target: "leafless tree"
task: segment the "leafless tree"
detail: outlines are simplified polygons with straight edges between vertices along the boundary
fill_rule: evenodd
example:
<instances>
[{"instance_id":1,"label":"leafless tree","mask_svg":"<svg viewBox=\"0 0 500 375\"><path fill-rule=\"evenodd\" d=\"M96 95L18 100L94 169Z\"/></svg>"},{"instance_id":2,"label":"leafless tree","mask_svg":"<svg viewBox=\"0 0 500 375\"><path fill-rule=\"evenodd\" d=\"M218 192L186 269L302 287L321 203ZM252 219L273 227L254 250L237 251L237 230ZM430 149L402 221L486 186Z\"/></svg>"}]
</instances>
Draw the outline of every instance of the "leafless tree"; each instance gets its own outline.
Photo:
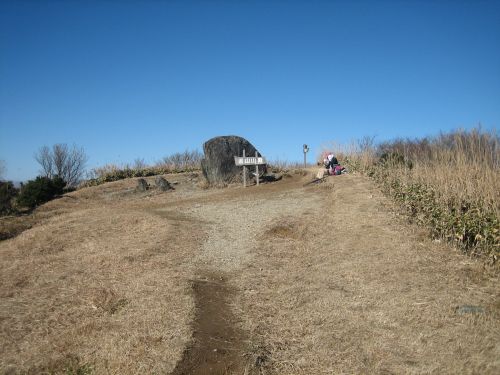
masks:
<instances>
[{"instance_id":1,"label":"leafless tree","mask_svg":"<svg viewBox=\"0 0 500 375\"><path fill-rule=\"evenodd\" d=\"M201 160L203 158L203 154L199 150L195 150L191 151L187 150L183 152L177 152L168 156L166 156L157 164L167 166L173 168L181 169L188 168L196 168L200 166Z\"/></svg>"},{"instance_id":2,"label":"leafless tree","mask_svg":"<svg viewBox=\"0 0 500 375\"><path fill-rule=\"evenodd\" d=\"M41 169L40 173L48 177L53 177L54 171L52 154L50 149L48 146L44 146L39 149L37 153L35 153L35 160L40 164L41 168Z\"/></svg>"},{"instance_id":3,"label":"leafless tree","mask_svg":"<svg viewBox=\"0 0 500 375\"><path fill-rule=\"evenodd\" d=\"M5 166L5 162L2 160L0 160L0 180L1 180L3 175L5 172L6 168Z\"/></svg>"},{"instance_id":4,"label":"leafless tree","mask_svg":"<svg viewBox=\"0 0 500 375\"><path fill-rule=\"evenodd\" d=\"M144 169L148 166L147 165L144 159L140 158L136 158L134 161L133 165L133 169L140 170Z\"/></svg>"},{"instance_id":5,"label":"leafless tree","mask_svg":"<svg viewBox=\"0 0 500 375\"><path fill-rule=\"evenodd\" d=\"M364 136L364 137L360 139L357 141L358 147L358 149L362 152L366 152L366 151L374 149L375 143L375 136Z\"/></svg>"},{"instance_id":6,"label":"leafless tree","mask_svg":"<svg viewBox=\"0 0 500 375\"><path fill-rule=\"evenodd\" d=\"M54 144L51 149L47 146L41 147L35 155L35 159L41 165L41 173L45 176L52 178L57 175L62 178L66 182L68 186L76 186L83 176L85 165L88 159L84 150L74 145L70 148L67 144Z\"/></svg>"}]
</instances>

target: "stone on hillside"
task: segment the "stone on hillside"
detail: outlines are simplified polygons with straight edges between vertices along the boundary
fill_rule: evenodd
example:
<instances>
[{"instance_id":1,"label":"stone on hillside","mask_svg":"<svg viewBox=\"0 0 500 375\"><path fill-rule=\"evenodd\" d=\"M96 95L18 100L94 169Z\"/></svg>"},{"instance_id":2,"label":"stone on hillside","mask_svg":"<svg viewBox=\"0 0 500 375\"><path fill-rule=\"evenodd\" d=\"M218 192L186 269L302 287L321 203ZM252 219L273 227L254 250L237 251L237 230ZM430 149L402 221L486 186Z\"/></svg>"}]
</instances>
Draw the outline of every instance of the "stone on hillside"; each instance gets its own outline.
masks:
<instances>
[{"instance_id":1,"label":"stone on hillside","mask_svg":"<svg viewBox=\"0 0 500 375\"><path fill-rule=\"evenodd\" d=\"M456 312L459 314L481 314L485 312L485 310L484 308L480 306L466 305L461 305L463 306L459 306L456 308Z\"/></svg>"},{"instance_id":2,"label":"stone on hillside","mask_svg":"<svg viewBox=\"0 0 500 375\"><path fill-rule=\"evenodd\" d=\"M157 176L155 179L155 184L158 189L162 191L166 191L174 189L170 184L165 178L161 176Z\"/></svg>"},{"instance_id":3,"label":"stone on hillside","mask_svg":"<svg viewBox=\"0 0 500 375\"><path fill-rule=\"evenodd\" d=\"M242 137L234 136L219 136L211 139L204 143L203 147L204 153L204 158L201 163L202 171L209 184L214 185L223 184L241 180L243 168L235 165L234 156L242 156L244 149L247 156L255 156L257 150L251 143ZM254 177L251 174L253 167L247 168L247 179ZM265 166L259 166L261 172L265 170ZM259 152L258 156L262 156Z\"/></svg>"},{"instance_id":4,"label":"stone on hillside","mask_svg":"<svg viewBox=\"0 0 500 375\"><path fill-rule=\"evenodd\" d=\"M146 180L142 178L141 178L137 180L137 185L136 190L142 192L147 191L149 188L149 186Z\"/></svg>"}]
</instances>

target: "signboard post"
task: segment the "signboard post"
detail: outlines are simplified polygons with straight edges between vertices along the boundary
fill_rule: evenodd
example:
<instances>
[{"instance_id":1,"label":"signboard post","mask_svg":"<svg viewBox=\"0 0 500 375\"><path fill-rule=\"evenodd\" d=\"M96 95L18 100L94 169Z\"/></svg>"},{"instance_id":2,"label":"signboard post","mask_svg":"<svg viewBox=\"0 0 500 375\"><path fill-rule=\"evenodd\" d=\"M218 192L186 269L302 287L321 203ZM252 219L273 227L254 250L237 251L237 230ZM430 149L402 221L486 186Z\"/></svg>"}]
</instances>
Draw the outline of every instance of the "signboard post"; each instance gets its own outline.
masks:
<instances>
[{"instance_id":1,"label":"signboard post","mask_svg":"<svg viewBox=\"0 0 500 375\"><path fill-rule=\"evenodd\" d=\"M255 164L256 172L256 185L259 186L259 168L257 163ZM258 154L256 150L255 157L256 158L258 158Z\"/></svg>"},{"instance_id":2,"label":"signboard post","mask_svg":"<svg viewBox=\"0 0 500 375\"><path fill-rule=\"evenodd\" d=\"M246 187L246 167L244 164L243 169L243 185L245 189ZM243 157L244 159L246 155L245 154L245 148L243 151Z\"/></svg>"},{"instance_id":3,"label":"signboard post","mask_svg":"<svg viewBox=\"0 0 500 375\"><path fill-rule=\"evenodd\" d=\"M256 181L256 185L259 186L259 165L263 165L267 163L264 157L258 156L258 152L256 151L255 157L246 157L245 150L243 150L243 157L234 156L236 166L243 166L243 184L246 188L246 166L255 166Z\"/></svg>"},{"instance_id":4,"label":"signboard post","mask_svg":"<svg viewBox=\"0 0 500 375\"><path fill-rule=\"evenodd\" d=\"M309 148L307 144L305 144L303 145L304 159L304 168L307 168L306 155L309 150Z\"/></svg>"}]
</instances>

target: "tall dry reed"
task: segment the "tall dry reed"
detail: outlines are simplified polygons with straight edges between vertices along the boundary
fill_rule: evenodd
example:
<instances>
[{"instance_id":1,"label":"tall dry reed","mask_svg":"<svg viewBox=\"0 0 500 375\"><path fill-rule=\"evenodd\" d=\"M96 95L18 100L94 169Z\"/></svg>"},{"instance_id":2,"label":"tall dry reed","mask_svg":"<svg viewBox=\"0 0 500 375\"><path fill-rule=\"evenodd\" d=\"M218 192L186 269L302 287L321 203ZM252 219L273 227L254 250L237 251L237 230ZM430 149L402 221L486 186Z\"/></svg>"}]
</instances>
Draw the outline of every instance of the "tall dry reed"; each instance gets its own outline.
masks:
<instances>
[{"instance_id":1,"label":"tall dry reed","mask_svg":"<svg viewBox=\"0 0 500 375\"><path fill-rule=\"evenodd\" d=\"M439 198L445 204L460 204L477 205L499 214L500 208L500 146L500 138L494 131L486 132L479 129L474 129L470 131L461 130L450 133L441 134L434 138L426 138L419 140L399 140L379 145L377 152L379 156L387 155L402 156L405 163L394 163L389 167L405 182L415 181L433 188ZM383 166L387 168L387 163Z\"/></svg>"},{"instance_id":2,"label":"tall dry reed","mask_svg":"<svg viewBox=\"0 0 500 375\"><path fill-rule=\"evenodd\" d=\"M480 127L469 131L461 130L421 139L398 139L376 145L367 138L349 147L338 148L340 159L353 170L363 171L374 178L388 195L398 201L414 221L429 227L433 236L447 239L456 243L465 251L473 255L485 256L494 263L500 258L500 230L499 226L500 202L500 138L496 131L484 131Z\"/></svg>"}]
</instances>

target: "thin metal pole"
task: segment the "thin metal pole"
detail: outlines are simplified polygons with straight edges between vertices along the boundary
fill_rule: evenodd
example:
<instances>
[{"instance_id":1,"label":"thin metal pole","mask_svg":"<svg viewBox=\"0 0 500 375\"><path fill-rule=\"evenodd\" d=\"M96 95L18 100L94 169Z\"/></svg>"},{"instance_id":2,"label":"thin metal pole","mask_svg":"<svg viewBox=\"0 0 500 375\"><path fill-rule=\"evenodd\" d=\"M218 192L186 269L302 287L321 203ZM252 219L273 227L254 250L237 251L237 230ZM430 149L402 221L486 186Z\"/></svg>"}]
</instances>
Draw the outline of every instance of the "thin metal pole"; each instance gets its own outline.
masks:
<instances>
[{"instance_id":1,"label":"thin metal pole","mask_svg":"<svg viewBox=\"0 0 500 375\"><path fill-rule=\"evenodd\" d=\"M304 150L304 168L307 168L306 157L306 153Z\"/></svg>"},{"instance_id":2,"label":"thin metal pole","mask_svg":"<svg viewBox=\"0 0 500 375\"><path fill-rule=\"evenodd\" d=\"M258 159L257 161L258 156L258 152L256 151L255 155L256 159L256 185L259 186L259 174Z\"/></svg>"},{"instance_id":3,"label":"thin metal pole","mask_svg":"<svg viewBox=\"0 0 500 375\"><path fill-rule=\"evenodd\" d=\"M244 164L243 169L243 185L245 189L246 186L246 167ZM243 151L243 158L245 158L245 148Z\"/></svg>"}]
</instances>

